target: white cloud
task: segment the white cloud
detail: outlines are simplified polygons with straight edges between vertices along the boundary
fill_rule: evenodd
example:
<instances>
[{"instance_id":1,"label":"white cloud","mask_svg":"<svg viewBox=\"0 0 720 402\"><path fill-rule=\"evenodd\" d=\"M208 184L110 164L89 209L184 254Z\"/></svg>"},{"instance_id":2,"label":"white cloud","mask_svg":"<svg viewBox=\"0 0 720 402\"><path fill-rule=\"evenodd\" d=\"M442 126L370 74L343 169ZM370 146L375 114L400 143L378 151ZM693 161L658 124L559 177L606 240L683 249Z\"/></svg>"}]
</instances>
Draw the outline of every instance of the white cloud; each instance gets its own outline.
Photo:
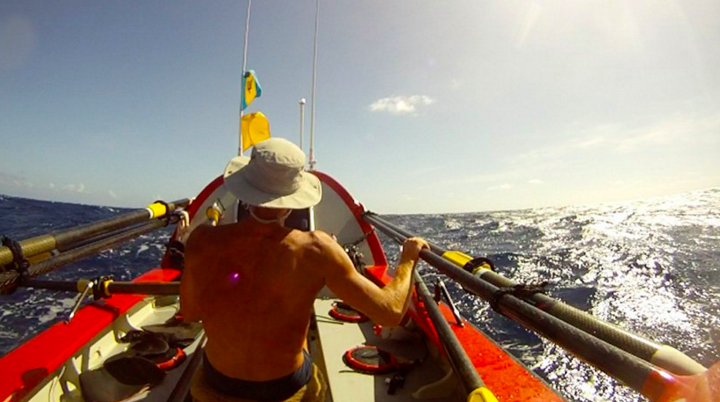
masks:
<instances>
[{"instance_id":1,"label":"white cloud","mask_svg":"<svg viewBox=\"0 0 720 402\"><path fill-rule=\"evenodd\" d=\"M541 185L545 183L541 180L537 179L533 179L528 181L528 184L533 185Z\"/></svg>"},{"instance_id":2,"label":"white cloud","mask_svg":"<svg viewBox=\"0 0 720 402\"><path fill-rule=\"evenodd\" d=\"M453 89L457 89L461 87L463 82L457 79L452 79L450 82L450 88Z\"/></svg>"},{"instance_id":3,"label":"white cloud","mask_svg":"<svg viewBox=\"0 0 720 402\"><path fill-rule=\"evenodd\" d=\"M416 112L417 106L424 105L429 105L435 102L435 99L425 95L413 95L409 96L395 96L379 99L371 104L369 107L372 112L388 112L392 114L407 114Z\"/></svg>"},{"instance_id":4,"label":"white cloud","mask_svg":"<svg viewBox=\"0 0 720 402\"><path fill-rule=\"evenodd\" d=\"M19 187L24 187L31 188L34 186L32 182L23 177L8 174L0 173L0 184L7 184Z\"/></svg>"},{"instance_id":5,"label":"white cloud","mask_svg":"<svg viewBox=\"0 0 720 402\"><path fill-rule=\"evenodd\" d=\"M112 190L108 190L108 194L114 199L118 199L119 198L116 193Z\"/></svg>"},{"instance_id":6,"label":"white cloud","mask_svg":"<svg viewBox=\"0 0 720 402\"><path fill-rule=\"evenodd\" d=\"M84 183L79 183L81 184L69 184L64 186L63 189L64 190L71 192L84 193L88 193L85 191L85 187Z\"/></svg>"}]
</instances>

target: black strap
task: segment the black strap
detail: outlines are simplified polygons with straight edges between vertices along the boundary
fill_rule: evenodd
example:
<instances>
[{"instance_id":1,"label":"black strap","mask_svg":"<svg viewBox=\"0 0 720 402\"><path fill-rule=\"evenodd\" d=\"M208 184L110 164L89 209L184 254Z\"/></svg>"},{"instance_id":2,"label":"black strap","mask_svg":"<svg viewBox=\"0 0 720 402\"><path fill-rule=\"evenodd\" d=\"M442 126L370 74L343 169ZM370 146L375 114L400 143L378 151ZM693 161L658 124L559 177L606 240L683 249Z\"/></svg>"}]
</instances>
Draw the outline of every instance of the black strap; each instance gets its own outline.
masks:
<instances>
[{"instance_id":1,"label":"black strap","mask_svg":"<svg viewBox=\"0 0 720 402\"><path fill-rule=\"evenodd\" d=\"M463 269L468 272L472 273L478 267L484 265L488 265L493 272L495 269L494 263L490 259L483 257L476 257L464 264Z\"/></svg>"},{"instance_id":2,"label":"black strap","mask_svg":"<svg viewBox=\"0 0 720 402\"><path fill-rule=\"evenodd\" d=\"M490 302L491 307L497 312L503 314L499 308L499 303L503 296L510 294L524 300L538 293L545 293L545 288L548 284L547 280L540 283L528 284L517 284L511 287L499 287L492 295Z\"/></svg>"},{"instance_id":3,"label":"black strap","mask_svg":"<svg viewBox=\"0 0 720 402\"><path fill-rule=\"evenodd\" d=\"M25 257L23 253L21 245L16 241L7 236L3 236L1 241L3 246L7 247L11 252L13 256L13 261L9 264L10 268L14 270L18 273L20 277L18 282L27 279L29 276L28 269L30 265L29 261Z\"/></svg>"},{"instance_id":4,"label":"black strap","mask_svg":"<svg viewBox=\"0 0 720 402\"><path fill-rule=\"evenodd\" d=\"M100 276L92 281L94 286L92 290L93 294L93 299L96 301L102 299L107 299L111 297L111 296L106 290L105 286L105 282L113 280L112 274L107 276Z\"/></svg>"}]
</instances>

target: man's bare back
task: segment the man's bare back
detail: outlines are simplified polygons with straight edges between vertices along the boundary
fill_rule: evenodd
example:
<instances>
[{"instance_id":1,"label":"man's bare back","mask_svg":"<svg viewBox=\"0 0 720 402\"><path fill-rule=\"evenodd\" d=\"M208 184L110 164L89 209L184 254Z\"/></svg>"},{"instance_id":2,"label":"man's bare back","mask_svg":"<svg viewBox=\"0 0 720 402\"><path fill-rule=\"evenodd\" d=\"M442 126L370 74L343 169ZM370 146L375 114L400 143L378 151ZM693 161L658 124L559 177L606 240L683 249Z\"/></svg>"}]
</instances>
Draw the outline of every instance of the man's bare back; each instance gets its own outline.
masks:
<instances>
[{"instance_id":1,"label":"man's bare back","mask_svg":"<svg viewBox=\"0 0 720 402\"><path fill-rule=\"evenodd\" d=\"M187 304L193 305L192 316L203 321L208 337L206 354L216 368L228 376L253 381L260 381L282 377L295 371L303 362L302 348L305 343L314 297L324 285L323 273L304 256L311 253L314 234L275 226L261 225L249 220L235 225L198 228L187 243L188 253L187 268L182 283L192 287L183 293L188 297L183 305L184 314L189 314Z\"/></svg>"}]
</instances>

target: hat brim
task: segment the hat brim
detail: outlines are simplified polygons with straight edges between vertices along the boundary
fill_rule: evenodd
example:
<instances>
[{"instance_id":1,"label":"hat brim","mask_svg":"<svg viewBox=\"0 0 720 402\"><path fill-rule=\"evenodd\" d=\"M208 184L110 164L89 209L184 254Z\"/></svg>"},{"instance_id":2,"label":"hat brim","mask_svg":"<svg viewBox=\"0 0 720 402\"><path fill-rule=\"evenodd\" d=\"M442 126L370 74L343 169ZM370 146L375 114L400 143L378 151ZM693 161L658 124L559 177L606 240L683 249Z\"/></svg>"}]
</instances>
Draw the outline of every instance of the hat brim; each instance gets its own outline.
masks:
<instances>
[{"instance_id":1,"label":"hat brim","mask_svg":"<svg viewBox=\"0 0 720 402\"><path fill-rule=\"evenodd\" d=\"M249 163L250 157L239 156L232 159L225 168L224 177L224 185L232 194L245 203L250 205L271 208L304 209L318 204L322 197L322 188L320 180L313 174L306 172L300 172L300 185L297 191L287 195L281 196L261 191L252 186L245 178L244 171L244 167Z\"/></svg>"}]
</instances>

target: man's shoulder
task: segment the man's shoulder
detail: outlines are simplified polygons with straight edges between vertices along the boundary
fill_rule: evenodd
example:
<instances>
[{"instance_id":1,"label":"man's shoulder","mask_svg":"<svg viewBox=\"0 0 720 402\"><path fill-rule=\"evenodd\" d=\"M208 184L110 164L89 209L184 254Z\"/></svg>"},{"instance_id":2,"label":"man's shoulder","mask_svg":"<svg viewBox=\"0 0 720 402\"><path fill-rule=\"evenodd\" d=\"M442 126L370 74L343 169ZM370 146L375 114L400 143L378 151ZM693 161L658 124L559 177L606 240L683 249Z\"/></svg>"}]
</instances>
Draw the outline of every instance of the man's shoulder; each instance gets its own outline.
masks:
<instances>
[{"instance_id":1,"label":"man's shoulder","mask_svg":"<svg viewBox=\"0 0 720 402\"><path fill-rule=\"evenodd\" d=\"M304 249L317 252L322 253L332 247L332 246L335 241L330 235L325 232L318 230L313 231L293 231L292 242Z\"/></svg>"}]
</instances>

